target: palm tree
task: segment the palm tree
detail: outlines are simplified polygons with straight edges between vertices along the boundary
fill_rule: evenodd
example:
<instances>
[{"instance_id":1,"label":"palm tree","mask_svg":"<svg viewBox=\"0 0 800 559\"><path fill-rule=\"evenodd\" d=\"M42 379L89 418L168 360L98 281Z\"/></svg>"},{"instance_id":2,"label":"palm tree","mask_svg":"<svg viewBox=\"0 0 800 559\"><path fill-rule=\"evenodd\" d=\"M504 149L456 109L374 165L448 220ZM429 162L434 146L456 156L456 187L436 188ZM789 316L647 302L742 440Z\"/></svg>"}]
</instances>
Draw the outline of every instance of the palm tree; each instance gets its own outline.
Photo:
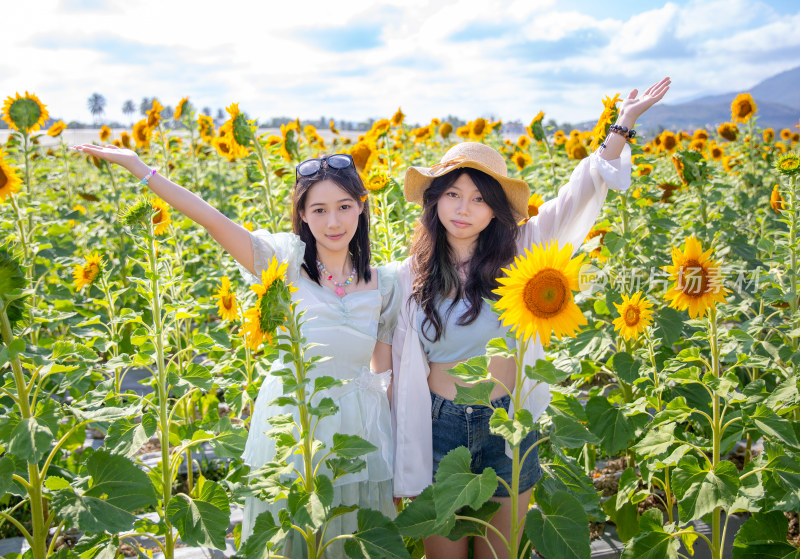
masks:
<instances>
[{"instance_id":1,"label":"palm tree","mask_svg":"<svg viewBox=\"0 0 800 559\"><path fill-rule=\"evenodd\" d=\"M136 107L133 100L128 100L123 103L122 112L130 119L132 115L134 115L136 111Z\"/></svg>"},{"instance_id":2,"label":"palm tree","mask_svg":"<svg viewBox=\"0 0 800 559\"><path fill-rule=\"evenodd\" d=\"M143 97L139 107L140 115L145 116L147 112L152 108L152 99L154 98Z\"/></svg>"},{"instance_id":3,"label":"palm tree","mask_svg":"<svg viewBox=\"0 0 800 559\"><path fill-rule=\"evenodd\" d=\"M92 115L97 123L102 115L103 115L106 104L106 100L104 96L98 93L93 93L89 98L87 104L88 108L92 114Z\"/></svg>"}]
</instances>

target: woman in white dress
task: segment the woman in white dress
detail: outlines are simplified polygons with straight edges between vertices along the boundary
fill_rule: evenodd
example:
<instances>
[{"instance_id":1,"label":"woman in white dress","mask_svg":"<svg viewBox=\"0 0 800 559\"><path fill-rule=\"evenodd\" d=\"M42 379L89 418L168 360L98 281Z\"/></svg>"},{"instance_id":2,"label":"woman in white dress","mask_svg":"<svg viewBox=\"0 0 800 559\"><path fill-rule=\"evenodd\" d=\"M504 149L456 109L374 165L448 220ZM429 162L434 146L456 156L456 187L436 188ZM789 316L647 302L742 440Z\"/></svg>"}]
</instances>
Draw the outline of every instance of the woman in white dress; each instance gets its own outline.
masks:
<instances>
[{"instance_id":1,"label":"woman in white dress","mask_svg":"<svg viewBox=\"0 0 800 559\"><path fill-rule=\"evenodd\" d=\"M200 225L236 260L246 279L255 284L272 256L288 263L287 280L298 289L291 296L305 315L302 333L309 343L321 344L306 352L306 360L315 354L331 357L312 368L310 377L329 376L350 382L320 395L332 397L339 409L335 415L323 418L314 436L329 447L334 433L359 435L379 449L364 456L366 468L335 480L333 505L353 505L373 509L393 518L396 512L392 500L392 461L391 424L387 394L391 373L391 341L399 305L394 267L370 267L369 215L366 191L349 155L339 154L306 160L297 166L293 213L293 233L251 232L229 219L195 194L161 176L143 162L134 151L108 146L80 145L77 150L123 166L164 201ZM269 417L297 410L266 405L284 391L279 377L267 376L256 400L243 459L253 471L275 457L275 442L267 436ZM277 511L285 508L285 501L270 505L254 497L246 498L241 541L251 536L257 515L269 509L277 522ZM325 540L356 531L355 512L335 518L326 530ZM305 557L305 547L293 530L282 553L293 558ZM326 557L343 556L341 541L326 550ZM272 367L283 367L279 359Z\"/></svg>"}]
</instances>

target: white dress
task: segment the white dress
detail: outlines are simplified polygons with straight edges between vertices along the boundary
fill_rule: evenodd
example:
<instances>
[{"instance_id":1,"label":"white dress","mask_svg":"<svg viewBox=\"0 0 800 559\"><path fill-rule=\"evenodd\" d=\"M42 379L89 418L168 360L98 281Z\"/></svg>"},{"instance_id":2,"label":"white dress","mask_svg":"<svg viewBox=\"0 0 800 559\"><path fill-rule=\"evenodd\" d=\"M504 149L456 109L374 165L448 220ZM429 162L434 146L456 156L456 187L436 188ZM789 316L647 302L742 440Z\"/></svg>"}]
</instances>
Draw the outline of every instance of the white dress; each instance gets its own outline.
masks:
<instances>
[{"instance_id":1,"label":"white dress","mask_svg":"<svg viewBox=\"0 0 800 559\"><path fill-rule=\"evenodd\" d=\"M357 435L371 442L378 450L362 456L368 466L359 472L345 475L334 481L334 506L342 504L374 509L391 518L396 514L392 499L393 446L390 411L386 392L392 372L372 373L368 367L377 340L390 344L400 304L394 265L377 267L378 289L358 291L339 297L331 290L317 284L300 273L305 246L298 236L290 233L270 234L262 229L251 233L255 270L259 278L262 270L274 254L279 261L288 261L287 278L298 290L291 295L299 310L305 311L302 333L309 343L321 344L305 351L306 360L315 355L330 357L309 371L309 377L329 376L349 382L343 386L324 391L314 397L314 403L323 397L332 397L339 409L336 414L322 419L314 436L330 449L333 433ZM269 375L264 380L255 403L243 459L253 471L275 457L275 443L265 433L271 429L268 419L276 414L297 413L297 409L266 405L284 392L281 378ZM254 497L247 497L245 503L242 531L242 542L251 535L257 515L269 509L277 522L277 512L287 507L284 499L272 505ZM340 534L353 533L357 528L355 512L334 519L328 526L325 536L326 541ZM282 554L293 557L305 557L305 542L292 530ZM326 557L344 556L341 545L333 545L326 550ZM242 269L245 279L254 284L257 277ZM295 466L302 471L300 455L294 455L287 460L295 460ZM278 359L271 368L284 368L283 363ZM319 470L331 477L324 464Z\"/></svg>"}]
</instances>

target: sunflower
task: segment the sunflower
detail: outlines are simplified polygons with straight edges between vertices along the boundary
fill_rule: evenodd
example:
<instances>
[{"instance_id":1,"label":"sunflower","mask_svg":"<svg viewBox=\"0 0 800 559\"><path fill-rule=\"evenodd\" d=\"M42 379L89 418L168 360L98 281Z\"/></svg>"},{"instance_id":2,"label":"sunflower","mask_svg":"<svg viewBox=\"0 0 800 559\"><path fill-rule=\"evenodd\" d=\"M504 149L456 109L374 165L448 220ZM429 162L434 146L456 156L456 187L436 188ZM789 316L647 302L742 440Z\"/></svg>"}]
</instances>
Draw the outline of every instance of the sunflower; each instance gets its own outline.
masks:
<instances>
[{"instance_id":1,"label":"sunflower","mask_svg":"<svg viewBox=\"0 0 800 559\"><path fill-rule=\"evenodd\" d=\"M338 129L336 128L334 119L330 119L329 126L330 131L334 134L339 135L340 133Z\"/></svg>"},{"instance_id":2,"label":"sunflower","mask_svg":"<svg viewBox=\"0 0 800 559\"><path fill-rule=\"evenodd\" d=\"M653 165L645 163L637 164L636 172L638 176L646 176L651 174L654 169Z\"/></svg>"},{"instance_id":3,"label":"sunflower","mask_svg":"<svg viewBox=\"0 0 800 559\"><path fill-rule=\"evenodd\" d=\"M774 140L775 136L775 132L773 128L768 128L764 130L763 129L762 135L763 141L766 143L770 143Z\"/></svg>"},{"instance_id":4,"label":"sunflower","mask_svg":"<svg viewBox=\"0 0 800 559\"><path fill-rule=\"evenodd\" d=\"M537 216L539 212L539 209L544 202L540 195L534 193L530 195L528 202L528 216L531 217Z\"/></svg>"},{"instance_id":5,"label":"sunflower","mask_svg":"<svg viewBox=\"0 0 800 559\"><path fill-rule=\"evenodd\" d=\"M368 170L375 158L376 153L373 147L368 142L358 142L351 147L349 151L354 161L356 169L359 173L363 173Z\"/></svg>"},{"instance_id":6,"label":"sunflower","mask_svg":"<svg viewBox=\"0 0 800 559\"><path fill-rule=\"evenodd\" d=\"M215 295L218 300L218 315L224 320L232 321L238 318L238 306L235 293L231 292L230 287L231 287L229 278L227 276L223 276L220 282L220 286Z\"/></svg>"},{"instance_id":7,"label":"sunflower","mask_svg":"<svg viewBox=\"0 0 800 559\"><path fill-rule=\"evenodd\" d=\"M286 314L291 311L290 307L291 303L290 294L297 289L291 285L286 283L287 262L279 262L274 255L269 263L267 268L262 270L261 284L251 286L251 290L256 293L258 298L255 306L244 313L244 322L240 333L245 339L246 343L252 350L256 350L265 342L272 343L272 333L283 324Z\"/></svg>"},{"instance_id":8,"label":"sunflower","mask_svg":"<svg viewBox=\"0 0 800 559\"><path fill-rule=\"evenodd\" d=\"M745 123L754 115L757 110L757 107L750 93L743 93L736 96L731 105L731 121Z\"/></svg>"},{"instance_id":9,"label":"sunflower","mask_svg":"<svg viewBox=\"0 0 800 559\"><path fill-rule=\"evenodd\" d=\"M147 119L147 126L153 129L157 127L162 120L161 113L164 107L160 103L156 98L153 98L152 103L152 108L148 111L146 111Z\"/></svg>"},{"instance_id":10,"label":"sunflower","mask_svg":"<svg viewBox=\"0 0 800 559\"><path fill-rule=\"evenodd\" d=\"M716 143L711 143L707 146L708 154L712 160L719 161L724 157L725 153L723 147Z\"/></svg>"},{"instance_id":11,"label":"sunflower","mask_svg":"<svg viewBox=\"0 0 800 559\"><path fill-rule=\"evenodd\" d=\"M526 150L530 147L531 141L529 137L525 135L520 135L516 144L520 149Z\"/></svg>"},{"instance_id":12,"label":"sunflower","mask_svg":"<svg viewBox=\"0 0 800 559\"><path fill-rule=\"evenodd\" d=\"M395 114L392 116L391 121L393 125L398 126L403 123L404 119L405 116L400 107L399 107Z\"/></svg>"},{"instance_id":13,"label":"sunflower","mask_svg":"<svg viewBox=\"0 0 800 559\"><path fill-rule=\"evenodd\" d=\"M0 149L0 203L4 202L6 197L19 191L19 187L22 182L16 172L5 159L5 153Z\"/></svg>"},{"instance_id":14,"label":"sunflower","mask_svg":"<svg viewBox=\"0 0 800 559\"><path fill-rule=\"evenodd\" d=\"M782 210L785 209L785 203L779 191L777 183L773 188L770 198L770 205L773 210L778 213L781 213Z\"/></svg>"},{"instance_id":15,"label":"sunflower","mask_svg":"<svg viewBox=\"0 0 800 559\"><path fill-rule=\"evenodd\" d=\"M681 181L683 185L688 184L685 175L685 167L682 159L677 155L672 155L672 162Z\"/></svg>"},{"instance_id":16,"label":"sunflower","mask_svg":"<svg viewBox=\"0 0 800 559\"><path fill-rule=\"evenodd\" d=\"M691 318L704 315L708 309L715 306L717 302L725 302L725 295L730 292L723 286L719 264L709 258L713 250L703 252L699 240L692 236L686 238L685 247L683 253L676 247L672 248L672 265L663 268L676 283L666 292L665 298L671 302L670 306L679 310L687 309Z\"/></svg>"},{"instance_id":17,"label":"sunflower","mask_svg":"<svg viewBox=\"0 0 800 559\"><path fill-rule=\"evenodd\" d=\"M544 116L544 112L540 111L533 119L530 124L526 129L526 131L531 137L538 141L542 141L544 139L545 135L544 129L542 123Z\"/></svg>"},{"instance_id":18,"label":"sunflower","mask_svg":"<svg viewBox=\"0 0 800 559\"><path fill-rule=\"evenodd\" d=\"M374 192L378 192L384 189L388 185L390 181L389 177L386 174L379 172L370 175L367 181L365 181L365 188L369 191Z\"/></svg>"},{"instance_id":19,"label":"sunflower","mask_svg":"<svg viewBox=\"0 0 800 559\"><path fill-rule=\"evenodd\" d=\"M107 142L109 139L112 133L111 129L108 126L104 125L102 125L99 134L100 141L103 142Z\"/></svg>"},{"instance_id":20,"label":"sunflower","mask_svg":"<svg viewBox=\"0 0 800 559\"><path fill-rule=\"evenodd\" d=\"M791 176L800 172L800 156L792 152L788 152L779 157L776 163L776 169L782 174Z\"/></svg>"},{"instance_id":21,"label":"sunflower","mask_svg":"<svg viewBox=\"0 0 800 559\"><path fill-rule=\"evenodd\" d=\"M706 141L709 139L709 135L707 131L703 129L696 129L694 133L693 134L693 139L700 139L704 141Z\"/></svg>"},{"instance_id":22,"label":"sunflower","mask_svg":"<svg viewBox=\"0 0 800 559\"><path fill-rule=\"evenodd\" d=\"M735 141L738 133L738 129L735 123L730 122L726 123L722 123L718 128L718 132L720 136L729 141Z\"/></svg>"},{"instance_id":23,"label":"sunflower","mask_svg":"<svg viewBox=\"0 0 800 559\"><path fill-rule=\"evenodd\" d=\"M49 115L45 105L40 102L36 95L31 94L26 91L23 97L17 92L15 97L8 97L3 105L2 114L2 119L13 129L23 132L35 131L42 127L49 117Z\"/></svg>"},{"instance_id":24,"label":"sunflower","mask_svg":"<svg viewBox=\"0 0 800 559\"><path fill-rule=\"evenodd\" d=\"M164 201L159 198L152 198L151 202L153 211L152 220L155 235L160 235L166 231L172 222L169 211L169 207Z\"/></svg>"},{"instance_id":25,"label":"sunflower","mask_svg":"<svg viewBox=\"0 0 800 559\"><path fill-rule=\"evenodd\" d=\"M211 143L215 135L215 131L213 119L210 116L202 114L198 116L198 125L199 133L202 139L207 143Z\"/></svg>"},{"instance_id":26,"label":"sunflower","mask_svg":"<svg viewBox=\"0 0 800 559\"><path fill-rule=\"evenodd\" d=\"M740 165L740 161L738 160L736 156L724 156L722 159L723 170L727 173L731 173L734 169Z\"/></svg>"},{"instance_id":27,"label":"sunflower","mask_svg":"<svg viewBox=\"0 0 800 559\"><path fill-rule=\"evenodd\" d=\"M188 101L188 97L183 97L180 101L177 106L174 113L174 120L180 120L184 112L191 110L191 106Z\"/></svg>"},{"instance_id":28,"label":"sunflower","mask_svg":"<svg viewBox=\"0 0 800 559\"><path fill-rule=\"evenodd\" d=\"M500 318L505 326L510 326L522 338L530 338L537 334L543 346L548 346L552 335L559 339L573 335L581 325L586 325L587 321L574 301L572 292L579 289L578 274L584 255L571 259L572 247L569 243L559 250L557 242L553 241L543 248L537 245L532 245L532 251L525 249L525 256L517 256L513 265L503 270L508 276L497 279L501 286L493 291L501 297L494 306L503 312Z\"/></svg>"},{"instance_id":29,"label":"sunflower","mask_svg":"<svg viewBox=\"0 0 800 559\"><path fill-rule=\"evenodd\" d=\"M76 204L73 208L73 210L78 212L82 214L82 215L86 215L87 210L84 206L80 204Z\"/></svg>"},{"instance_id":30,"label":"sunflower","mask_svg":"<svg viewBox=\"0 0 800 559\"><path fill-rule=\"evenodd\" d=\"M678 139L675 134L668 130L666 130L661 133L660 138L660 146L662 150L668 153L674 153L678 147L679 143Z\"/></svg>"},{"instance_id":31,"label":"sunflower","mask_svg":"<svg viewBox=\"0 0 800 559\"><path fill-rule=\"evenodd\" d=\"M477 118L469 124L469 134L470 138L477 140L482 139L486 132L487 123L486 119L482 118Z\"/></svg>"},{"instance_id":32,"label":"sunflower","mask_svg":"<svg viewBox=\"0 0 800 559\"><path fill-rule=\"evenodd\" d=\"M254 226L252 222L248 221L244 221L243 223L242 221L242 226L247 230L251 232L254 230Z\"/></svg>"},{"instance_id":33,"label":"sunflower","mask_svg":"<svg viewBox=\"0 0 800 559\"><path fill-rule=\"evenodd\" d=\"M121 146L127 149L131 149L131 136L128 132L124 131L119 134L121 135L120 136L119 141Z\"/></svg>"},{"instance_id":34,"label":"sunflower","mask_svg":"<svg viewBox=\"0 0 800 559\"><path fill-rule=\"evenodd\" d=\"M143 119L136 123L133 128L132 133L134 139L137 147L148 148L151 140L152 129L147 124L147 120Z\"/></svg>"},{"instance_id":35,"label":"sunflower","mask_svg":"<svg viewBox=\"0 0 800 559\"><path fill-rule=\"evenodd\" d=\"M516 166L519 171L521 171L527 167L532 163L532 158L527 152L521 151L516 151L512 157L512 160Z\"/></svg>"},{"instance_id":36,"label":"sunflower","mask_svg":"<svg viewBox=\"0 0 800 559\"><path fill-rule=\"evenodd\" d=\"M74 279L73 284L76 290L81 290L86 286L91 285L97 278L101 271L103 262L101 256L95 252L85 257L86 264L75 264L73 274Z\"/></svg>"},{"instance_id":37,"label":"sunflower","mask_svg":"<svg viewBox=\"0 0 800 559\"><path fill-rule=\"evenodd\" d=\"M59 136L68 126L61 120L56 122L48 129L47 134L48 136L55 137Z\"/></svg>"},{"instance_id":38,"label":"sunflower","mask_svg":"<svg viewBox=\"0 0 800 559\"><path fill-rule=\"evenodd\" d=\"M434 132L435 128L431 126L425 126L410 130L410 134L413 138L415 143L427 141Z\"/></svg>"},{"instance_id":39,"label":"sunflower","mask_svg":"<svg viewBox=\"0 0 800 559\"><path fill-rule=\"evenodd\" d=\"M620 317L612 321L616 330L620 330L620 335L626 340L639 337L652 322L652 303L643 297L642 291L638 291L630 298L624 294L622 304L613 303L619 313Z\"/></svg>"},{"instance_id":40,"label":"sunflower","mask_svg":"<svg viewBox=\"0 0 800 559\"><path fill-rule=\"evenodd\" d=\"M453 130L453 125L449 122L445 122L439 127L438 131L439 135L444 139L445 139L451 134Z\"/></svg>"},{"instance_id":41,"label":"sunflower","mask_svg":"<svg viewBox=\"0 0 800 559\"><path fill-rule=\"evenodd\" d=\"M602 262L606 262L607 257L602 254L602 249L604 245L604 238L609 229L605 228L597 228L593 227L587 235L585 241L589 241L591 239L599 236L600 237L598 246L589 253L590 258L595 258ZM635 190L632 194L635 198L640 198L641 192L637 195Z\"/></svg>"}]
</instances>

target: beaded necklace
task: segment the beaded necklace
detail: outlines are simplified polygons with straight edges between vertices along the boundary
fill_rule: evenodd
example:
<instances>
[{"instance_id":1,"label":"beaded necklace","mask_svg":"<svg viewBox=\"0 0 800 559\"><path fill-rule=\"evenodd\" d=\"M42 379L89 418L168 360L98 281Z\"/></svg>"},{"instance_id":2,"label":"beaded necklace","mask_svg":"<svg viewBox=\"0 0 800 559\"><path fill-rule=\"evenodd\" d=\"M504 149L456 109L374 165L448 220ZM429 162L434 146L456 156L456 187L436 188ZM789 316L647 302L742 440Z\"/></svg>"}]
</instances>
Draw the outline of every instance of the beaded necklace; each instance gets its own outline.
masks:
<instances>
[{"instance_id":1,"label":"beaded necklace","mask_svg":"<svg viewBox=\"0 0 800 559\"><path fill-rule=\"evenodd\" d=\"M351 284L355 276L356 272L355 265L353 268L349 277L342 283L338 282L333 279L333 275L329 273L321 262L322 261L317 260L316 262L318 269L322 275L326 277L328 281L332 282L336 286L335 293L341 298L344 294L344 287Z\"/></svg>"}]
</instances>

